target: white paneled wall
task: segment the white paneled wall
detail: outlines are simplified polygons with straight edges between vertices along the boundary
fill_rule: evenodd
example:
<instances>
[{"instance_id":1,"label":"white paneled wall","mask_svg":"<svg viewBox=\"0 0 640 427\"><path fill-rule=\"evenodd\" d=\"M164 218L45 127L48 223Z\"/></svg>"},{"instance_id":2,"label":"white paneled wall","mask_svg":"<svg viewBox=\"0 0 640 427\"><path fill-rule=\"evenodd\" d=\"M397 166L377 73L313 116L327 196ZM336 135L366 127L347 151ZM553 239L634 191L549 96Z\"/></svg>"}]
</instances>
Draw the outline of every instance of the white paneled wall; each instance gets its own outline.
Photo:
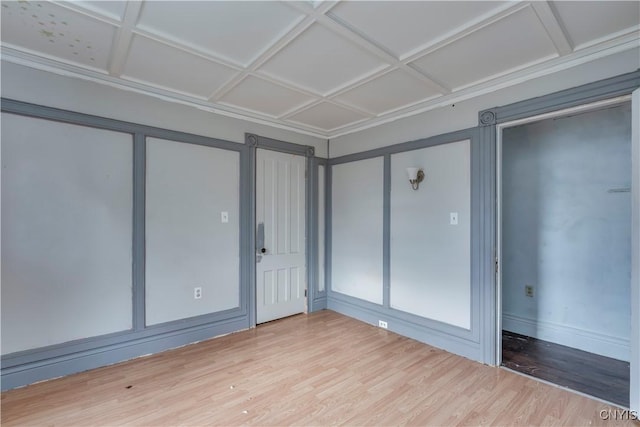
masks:
<instances>
[{"instance_id":1,"label":"white paneled wall","mask_svg":"<svg viewBox=\"0 0 640 427\"><path fill-rule=\"evenodd\" d=\"M150 325L239 307L239 153L220 149L152 138L147 138L146 213L146 324ZM194 299L194 290L197 286L202 289L202 298ZM222 212L228 213L228 222L222 222Z\"/></svg>"},{"instance_id":2,"label":"white paneled wall","mask_svg":"<svg viewBox=\"0 0 640 427\"><path fill-rule=\"evenodd\" d=\"M133 144L132 135L2 113L2 354L6 354L129 329L132 325L132 210Z\"/></svg>"},{"instance_id":3,"label":"white paneled wall","mask_svg":"<svg viewBox=\"0 0 640 427\"><path fill-rule=\"evenodd\" d=\"M430 319L469 329L470 323L471 290L470 281L470 142L466 140L397 154L391 155L391 179L390 306L396 309ZM425 178L416 191L412 190L406 174L406 167L418 167L424 170ZM451 213L457 214L457 225L451 224Z\"/></svg>"},{"instance_id":4,"label":"white paneled wall","mask_svg":"<svg viewBox=\"0 0 640 427\"><path fill-rule=\"evenodd\" d=\"M332 206L331 285L333 291L381 305L383 298L383 157L370 159L335 165L332 169Z\"/></svg>"}]
</instances>

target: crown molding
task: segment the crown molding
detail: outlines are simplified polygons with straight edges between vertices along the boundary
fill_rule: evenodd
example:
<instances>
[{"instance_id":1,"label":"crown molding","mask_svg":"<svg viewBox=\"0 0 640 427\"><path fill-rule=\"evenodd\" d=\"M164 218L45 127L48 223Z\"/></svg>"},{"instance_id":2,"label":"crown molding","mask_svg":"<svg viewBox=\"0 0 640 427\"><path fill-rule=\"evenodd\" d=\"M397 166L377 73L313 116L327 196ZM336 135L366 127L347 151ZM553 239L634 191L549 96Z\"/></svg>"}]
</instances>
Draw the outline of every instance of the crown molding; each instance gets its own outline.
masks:
<instances>
[{"instance_id":1,"label":"crown molding","mask_svg":"<svg viewBox=\"0 0 640 427\"><path fill-rule=\"evenodd\" d=\"M549 60L470 86L455 90L451 93L387 113L382 114L376 118L367 118L358 122L326 131L307 125L291 121L287 117L300 111L295 109L278 119L241 109L174 92L167 89L122 79L99 71L85 68L74 64L47 58L11 47L2 44L2 60L55 74L76 78L150 96L167 101L189 106L215 114L324 139L331 139L367 129L487 94L491 92L509 87L618 53L639 48L640 42L640 31L635 29L613 39ZM312 102L297 109L306 110L317 103Z\"/></svg>"}]
</instances>

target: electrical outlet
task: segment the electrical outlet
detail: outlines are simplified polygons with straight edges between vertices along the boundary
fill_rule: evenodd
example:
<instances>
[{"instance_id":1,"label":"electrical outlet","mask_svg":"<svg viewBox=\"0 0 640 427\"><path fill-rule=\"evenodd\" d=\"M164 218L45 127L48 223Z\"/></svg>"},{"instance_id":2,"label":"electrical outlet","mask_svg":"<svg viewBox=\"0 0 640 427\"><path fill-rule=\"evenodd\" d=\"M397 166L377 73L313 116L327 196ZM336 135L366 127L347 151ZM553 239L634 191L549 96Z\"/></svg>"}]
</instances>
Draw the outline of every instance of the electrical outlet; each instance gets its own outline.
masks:
<instances>
[{"instance_id":1,"label":"electrical outlet","mask_svg":"<svg viewBox=\"0 0 640 427\"><path fill-rule=\"evenodd\" d=\"M450 215L450 225L458 225L458 213L456 212L451 212Z\"/></svg>"},{"instance_id":2,"label":"electrical outlet","mask_svg":"<svg viewBox=\"0 0 640 427\"><path fill-rule=\"evenodd\" d=\"M202 288L200 287L195 287L194 290L194 299L201 299L202 297Z\"/></svg>"},{"instance_id":3,"label":"electrical outlet","mask_svg":"<svg viewBox=\"0 0 640 427\"><path fill-rule=\"evenodd\" d=\"M388 325L386 321L380 320L379 321L379 327L382 328L387 329L388 327Z\"/></svg>"},{"instance_id":4,"label":"electrical outlet","mask_svg":"<svg viewBox=\"0 0 640 427\"><path fill-rule=\"evenodd\" d=\"M533 297L534 295L534 290L533 286L529 285L525 285L525 295L528 297Z\"/></svg>"}]
</instances>

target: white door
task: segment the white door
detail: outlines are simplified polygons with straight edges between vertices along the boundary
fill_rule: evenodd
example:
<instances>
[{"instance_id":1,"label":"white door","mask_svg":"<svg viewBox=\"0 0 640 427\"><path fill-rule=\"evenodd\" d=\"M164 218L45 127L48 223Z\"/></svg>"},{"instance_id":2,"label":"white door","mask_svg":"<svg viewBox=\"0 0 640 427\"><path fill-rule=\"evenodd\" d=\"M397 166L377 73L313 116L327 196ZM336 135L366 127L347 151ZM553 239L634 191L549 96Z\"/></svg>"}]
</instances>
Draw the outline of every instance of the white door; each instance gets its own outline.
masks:
<instances>
[{"instance_id":1,"label":"white door","mask_svg":"<svg viewBox=\"0 0 640 427\"><path fill-rule=\"evenodd\" d=\"M256 296L257 324L303 312L306 308L305 203L305 179L306 157L258 149L256 164Z\"/></svg>"}]
</instances>

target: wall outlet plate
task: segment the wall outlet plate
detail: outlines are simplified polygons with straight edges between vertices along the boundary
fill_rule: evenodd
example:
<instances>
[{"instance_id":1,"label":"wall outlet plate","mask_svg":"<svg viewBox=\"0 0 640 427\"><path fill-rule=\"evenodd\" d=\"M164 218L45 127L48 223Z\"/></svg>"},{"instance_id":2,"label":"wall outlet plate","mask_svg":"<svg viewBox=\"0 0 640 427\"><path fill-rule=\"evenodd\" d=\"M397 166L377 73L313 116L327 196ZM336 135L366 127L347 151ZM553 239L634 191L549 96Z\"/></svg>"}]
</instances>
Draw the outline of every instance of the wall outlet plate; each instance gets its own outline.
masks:
<instances>
[{"instance_id":1,"label":"wall outlet plate","mask_svg":"<svg viewBox=\"0 0 640 427\"><path fill-rule=\"evenodd\" d=\"M528 297L533 297L534 295L534 290L533 286L529 285L525 285L525 295Z\"/></svg>"},{"instance_id":2,"label":"wall outlet plate","mask_svg":"<svg viewBox=\"0 0 640 427\"><path fill-rule=\"evenodd\" d=\"M380 328L388 329L388 325L386 321L380 320L379 320L378 324Z\"/></svg>"},{"instance_id":3,"label":"wall outlet plate","mask_svg":"<svg viewBox=\"0 0 640 427\"><path fill-rule=\"evenodd\" d=\"M201 299L202 297L202 288L200 287L195 287L194 290L194 299Z\"/></svg>"}]
</instances>

